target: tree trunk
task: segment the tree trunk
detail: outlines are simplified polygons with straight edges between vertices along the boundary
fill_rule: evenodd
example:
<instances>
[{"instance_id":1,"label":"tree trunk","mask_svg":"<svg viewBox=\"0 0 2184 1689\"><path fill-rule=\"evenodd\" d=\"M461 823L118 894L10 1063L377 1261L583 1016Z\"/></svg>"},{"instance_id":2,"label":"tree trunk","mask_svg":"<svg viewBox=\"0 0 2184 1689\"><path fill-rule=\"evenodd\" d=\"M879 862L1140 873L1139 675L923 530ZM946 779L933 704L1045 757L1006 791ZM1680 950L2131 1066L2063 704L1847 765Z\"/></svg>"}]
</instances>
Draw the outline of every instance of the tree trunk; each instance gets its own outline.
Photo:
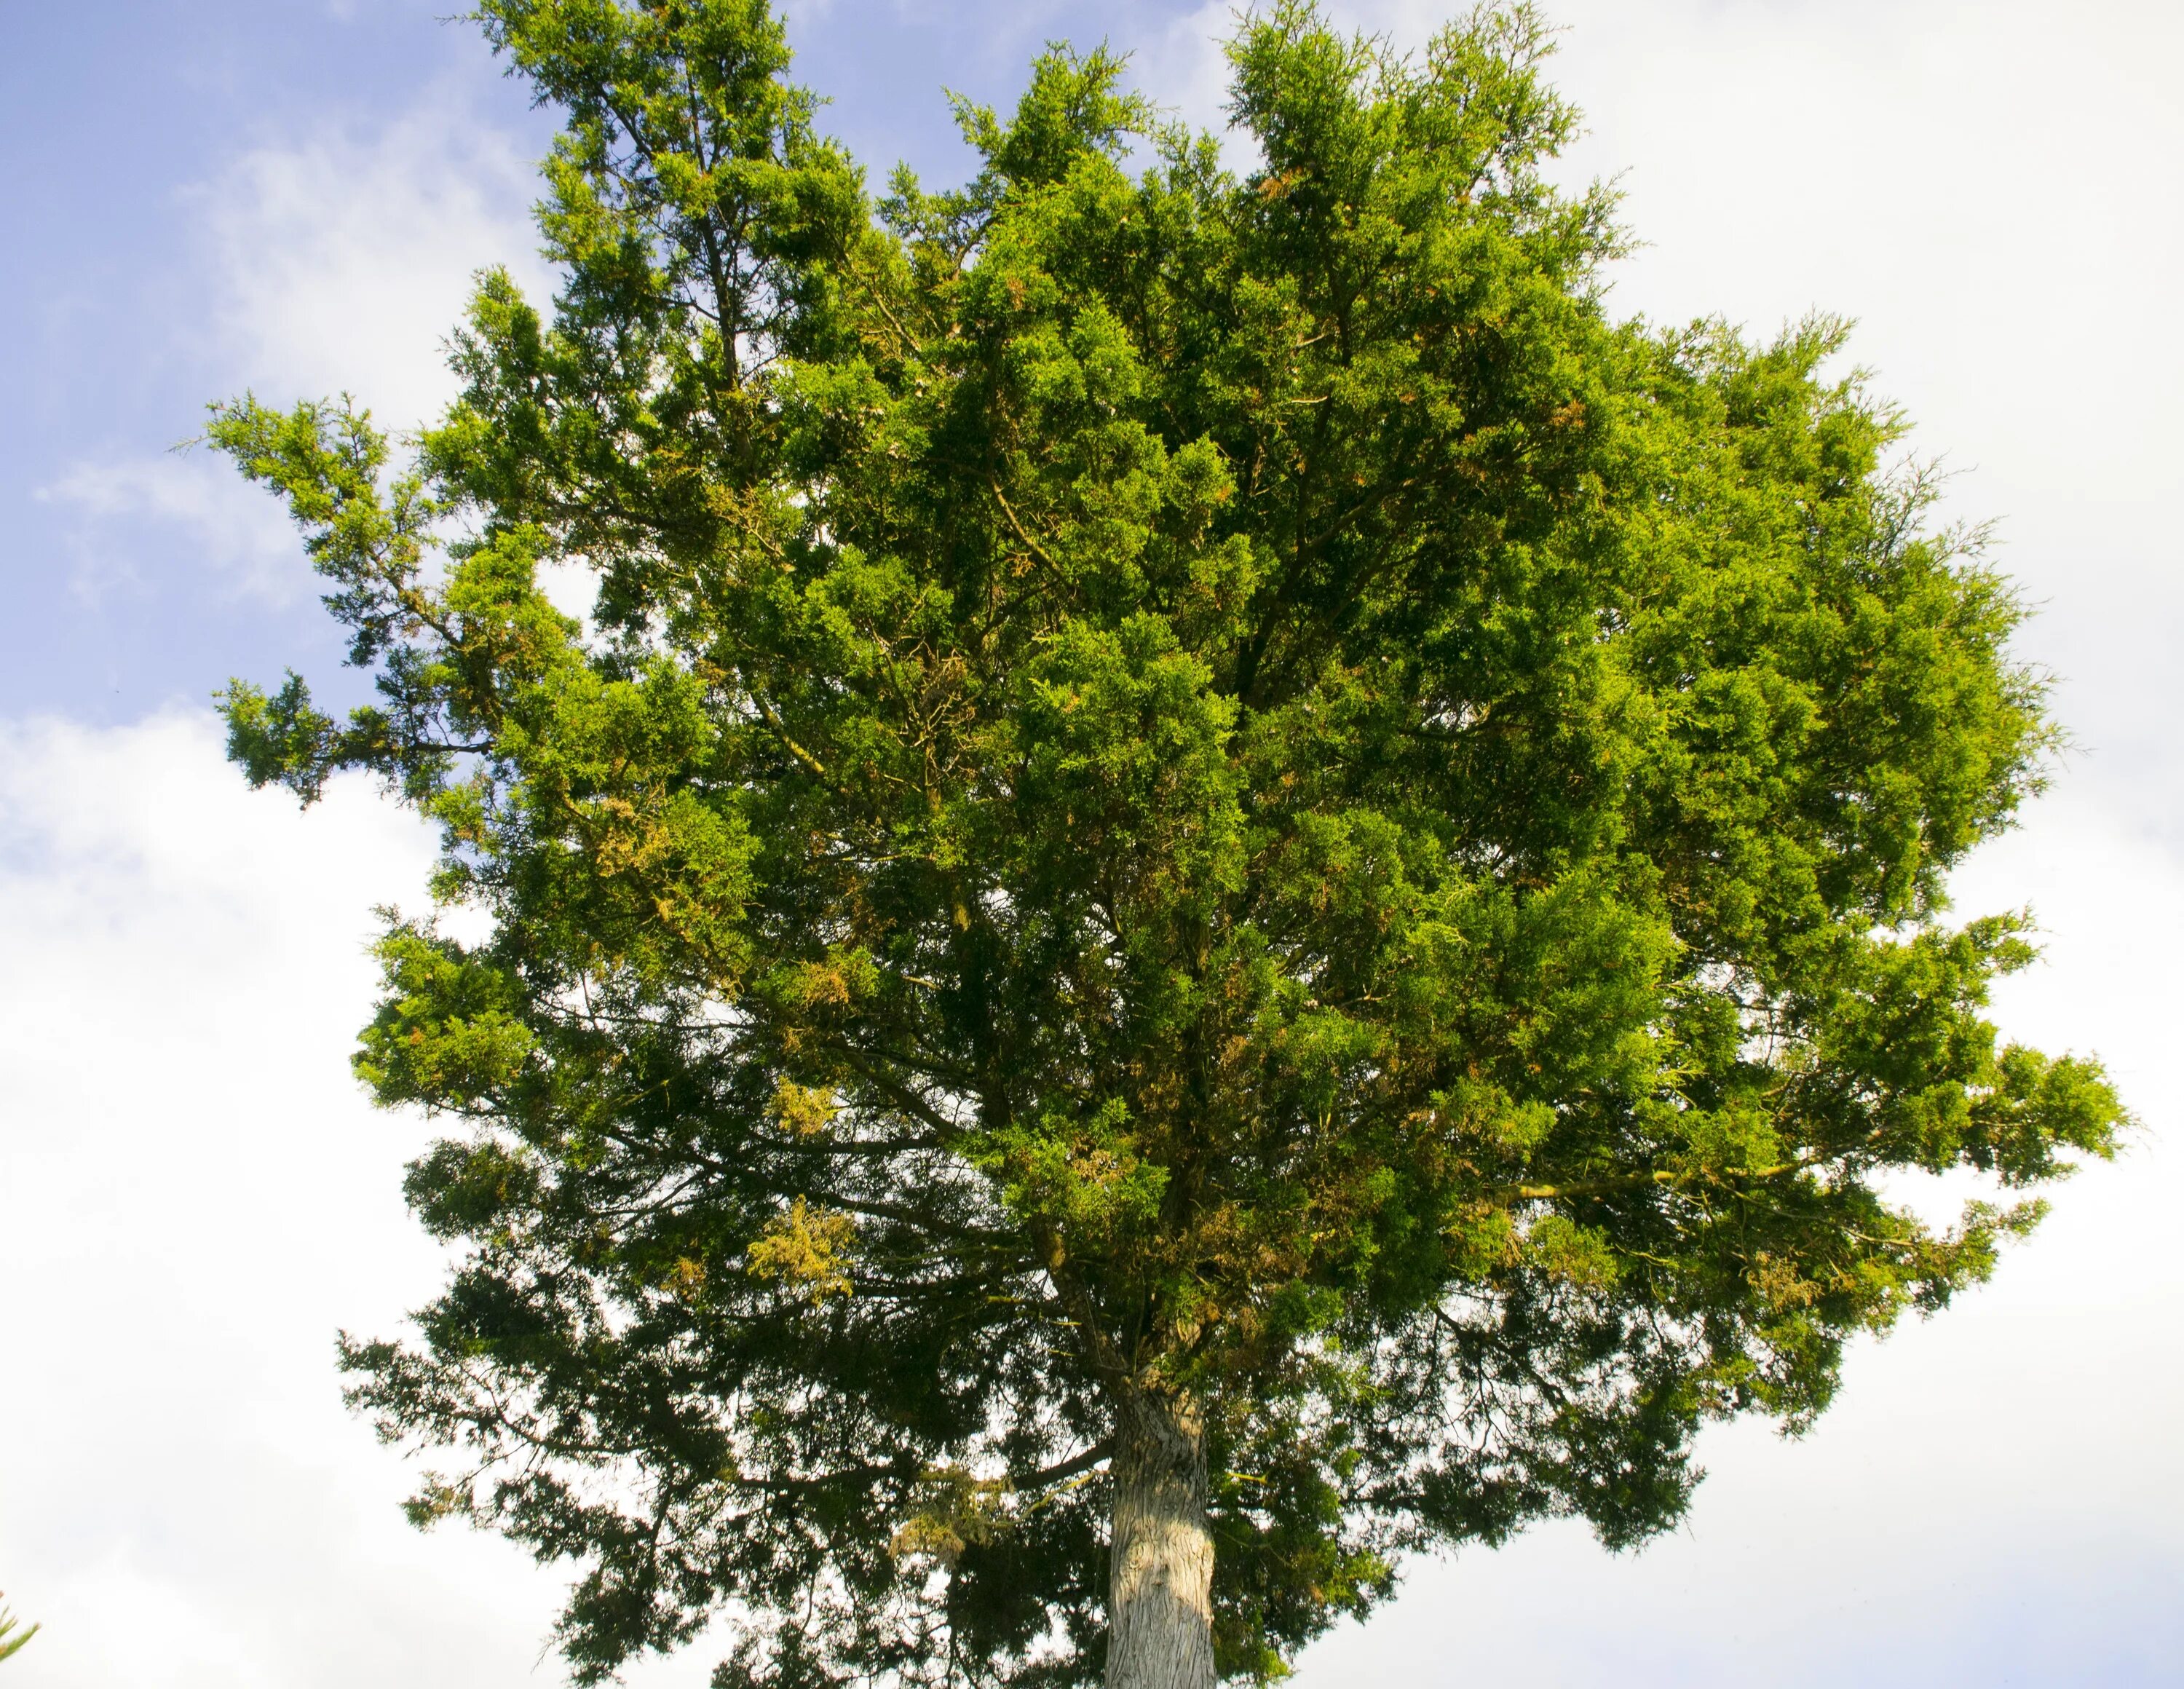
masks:
<instances>
[{"instance_id":1,"label":"tree trunk","mask_svg":"<svg viewBox=\"0 0 2184 1689\"><path fill-rule=\"evenodd\" d=\"M1211 1589L1214 1552L1206 1519L1208 1485L1202 1418L1195 1403L1139 1398L1122 1407L1112 1469L1115 1486L1112 1525L1107 1689L1216 1689L1211 1629Z\"/></svg>"}]
</instances>

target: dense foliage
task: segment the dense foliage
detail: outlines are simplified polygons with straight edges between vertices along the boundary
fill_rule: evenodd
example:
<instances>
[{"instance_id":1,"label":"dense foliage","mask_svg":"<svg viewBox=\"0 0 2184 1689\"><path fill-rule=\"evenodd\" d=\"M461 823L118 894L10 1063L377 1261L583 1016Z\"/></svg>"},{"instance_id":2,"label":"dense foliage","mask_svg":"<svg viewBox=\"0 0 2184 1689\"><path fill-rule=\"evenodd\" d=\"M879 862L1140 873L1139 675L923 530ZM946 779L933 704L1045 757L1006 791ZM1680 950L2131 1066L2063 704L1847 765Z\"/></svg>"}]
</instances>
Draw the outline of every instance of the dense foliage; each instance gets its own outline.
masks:
<instances>
[{"instance_id":1,"label":"dense foliage","mask_svg":"<svg viewBox=\"0 0 2184 1689\"><path fill-rule=\"evenodd\" d=\"M385 934L386 997L357 1059L376 1097L463 1123L410 1172L410 1201L459 1263L413 1345L350 1344L355 1398L395 1436L455 1452L414 1511L469 1516L582 1566L563 1634L583 1681L731 1613L739 1640L717 1683L1082 1683L1100 1672L1112 1439L1128 1414L1154 1410L1204 1439L1221 1671L1269 1677L1299 1643L1386 1591L1401 1556L1577 1513L1621 1545L1678 1519L1701 1422L1750 1409L1801 1425L1829 1403L1846 1339L1947 1301L2036 1209L1980 1206L1936 1232L1884 1194L1894 1170L1975 1168L2023 1187L2109 1149L2120 1112L2097 1067L1998 1044L1980 1012L1989 979L2028 956L2017 918L1946 921L1943 874L2032 790L2048 737L2005 584L1924 523L1924 485L1884 470L1900 421L1829 367L1842 331L1814 322L1759 347L1713 323L1676 332L1613 321L1601 298L1613 203L1542 180L1574 114L1540 80L1547 33L1529 9L1475 14L1404 60L1287 1L1243 22L1231 47L1237 167L1126 93L1117 59L1050 53L1011 119L958 107L983 168L947 193L899 174L878 201L789 82L783 31L759 0L484 0L487 36L564 117L540 220L565 283L549 313L489 273L455 342L463 395L395 474L388 442L347 404L216 408L212 438L290 502L381 701L335 721L298 681L224 694L237 759L309 798L340 767L376 769L445 831L437 896L488 916L473 945L411 919ZM549 602L549 566L597 583L583 622Z\"/></svg>"}]
</instances>

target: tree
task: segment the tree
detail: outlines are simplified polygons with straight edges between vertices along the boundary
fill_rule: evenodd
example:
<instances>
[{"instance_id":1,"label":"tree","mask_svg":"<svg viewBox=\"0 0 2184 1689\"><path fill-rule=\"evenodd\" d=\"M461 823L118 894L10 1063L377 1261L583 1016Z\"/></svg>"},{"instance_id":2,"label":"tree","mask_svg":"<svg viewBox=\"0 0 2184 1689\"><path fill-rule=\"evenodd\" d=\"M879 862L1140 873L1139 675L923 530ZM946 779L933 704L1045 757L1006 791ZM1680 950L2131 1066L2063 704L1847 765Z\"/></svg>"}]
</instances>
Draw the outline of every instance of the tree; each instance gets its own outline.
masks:
<instances>
[{"instance_id":1,"label":"tree","mask_svg":"<svg viewBox=\"0 0 2184 1689\"><path fill-rule=\"evenodd\" d=\"M454 1454L413 1502L583 1564L560 1632L580 1682L729 1613L740 1637L715 1682L1190 1686L1277 1676L1297 1645L1390 1589L1400 1557L1574 1513L1625 1545L1680 1517L1703 1421L1754 1411L1801 1427L1829 1403L1845 1343L1977 1281L2038 1206L1975 1203L1942 1232L1887 1196L1899 1172L1971 1168L2024 1188L2109 1151L2125 1118L2097 1066L2003 1045L1980 1014L1989 981L2031 956L2020 917L1947 922L1945 872L2035 790L2052 737L2038 680L2008 655L2020 606L1964 535L1929 532L1930 482L1888 468L1903 420L1830 365L1844 330L1814 321L1769 343L1611 320L1600 277L1619 239L1607 193L1562 194L1540 173L1574 120L1540 78L1550 33L1528 7L1474 13L1407 60L1286 0L1239 26L1230 111L1261 160L1244 174L1124 90L1117 58L1049 52L1011 119L957 103L982 168L952 192L899 173L877 203L791 84L782 27L758 0L482 0L487 37L563 116L539 220L564 283L549 314L489 272L454 344L464 393L396 474L389 442L349 403L215 406L210 438L288 500L379 701L335 719L298 679L223 694L236 760L309 800L337 769L374 769L443 831L437 898L483 912L477 942L394 918L380 945L387 989L356 1063L379 1101L441 1111L462 1128L410 1168L410 1201L458 1258L412 1345L343 1340L354 1400L392 1437ZM583 622L549 602L540 570L580 565L597 584Z\"/></svg>"}]
</instances>

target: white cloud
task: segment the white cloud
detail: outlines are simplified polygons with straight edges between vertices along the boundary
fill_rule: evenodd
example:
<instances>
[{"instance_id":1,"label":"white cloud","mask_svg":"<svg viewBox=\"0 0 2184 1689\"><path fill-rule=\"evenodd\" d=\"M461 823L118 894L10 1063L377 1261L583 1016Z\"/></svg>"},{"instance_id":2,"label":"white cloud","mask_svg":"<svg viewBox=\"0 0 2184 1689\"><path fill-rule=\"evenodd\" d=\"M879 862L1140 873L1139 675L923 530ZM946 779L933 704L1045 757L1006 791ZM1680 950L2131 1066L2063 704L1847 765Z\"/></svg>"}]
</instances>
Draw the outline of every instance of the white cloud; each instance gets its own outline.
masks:
<instances>
[{"instance_id":1,"label":"white cloud","mask_svg":"<svg viewBox=\"0 0 2184 1689\"><path fill-rule=\"evenodd\" d=\"M403 1216L395 1183L423 1128L367 1110L346 1073L345 1044L370 1001L369 905L418 896L427 850L418 828L351 784L304 817L272 794L251 794L220 761L216 722L174 714L117 731L11 722L0 737L0 1069L8 1073L7 1131L0 1135L0 1264L11 1387L0 1393L0 1442L13 1482L0 1509L0 1548L15 1610L47 1628L11 1667L25 1687L379 1682L449 1647L448 1682L532 1657L552 1590L484 1541L413 1540L393 1512L404 1474L340 1409L330 1358L337 1324L383 1328L434 1281L437 1261Z\"/></svg>"},{"instance_id":2,"label":"white cloud","mask_svg":"<svg viewBox=\"0 0 2184 1689\"><path fill-rule=\"evenodd\" d=\"M138 583L145 529L156 532L160 547L183 551L189 560L206 566L236 594L287 604L299 596L309 575L295 530L276 500L242 480L226 460L201 451L156 456L81 460L36 494L41 501L65 507L76 517L72 541L78 589L93 597L114 584Z\"/></svg>"},{"instance_id":3,"label":"white cloud","mask_svg":"<svg viewBox=\"0 0 2184 1689\"><path fill-rule=\"evenodd\" d=\"M509 134L478 119L459 93L445 86L428 91L411 109L373 131L332 127L249 151L195 193L214 294L219 361L270 403L350 391L387 425L406 428L429 419L454 391L443 351L480 268L504 264L542 304L553 286L527 209L538 189L532 163Z\"/></svg>"},{"instance_id":4,"label":"white cloud","mask_svg":"<svg viewBox=\"0 0 2184 1689\"><path fill-rule=\"evenodd\" d=\"M332 1352L336 1328L387 1335L438 1286L443 1261L402 1207L399 1169L433 1134L429 1122L368 1108L347 1070L353 1030L370 1012L372 905L421 906L431 845L424 828L350 778L309 812L275 792L252 793L221 759L219 725L207 712L171 712L125 728L0 720L0 1559L11 1608L46 1628L7 1669L20 1689L362 1689L521 1681L534 1670L566 1579L503 1541L461 1530L416 1534L397 1510L415 1473L341 1407ZM710 1660L689 1655L633 1673L635 1683L704 1684Z\"/></svg>"},{"instance_id":5,"label":"white cloud","mask_svg":"<svg viewBox=\"0 0 2184 1689\"><path fill-rule=\"evenodd\" d=\"M543 304L553 287L528 211L537 185L532 164L510 135L482 120L456 92L429 90L412 109L376 127L326 127L248 150L187 196L196 215L195 268L178 279L177 295L203 299L203 319L186 330L231 398L249 388L276 406L349 392L385 426L401 432L429 420L455 391L444 353L479 269L504 263ZM226 460L209 452L83 457L37 494L75 516L68 539L77 588L89 596L142 584L148 560L203 566L236 593L281 605L309 590L309 569L278 500L242 482Z\"/></svg>"},{"instance_id":6,"label":"white cloud","mask_svg":"<svg viewBox=\"0 0 2184 1689\"><path fill-rule=\"evenodd\" d=\"M1224 132L1230 69L1223 48L1234 31L1240 9L1225 0L1203 0L1196 9L1170 20L1156 42L1144 43L1132 55L1129 71L1135 85L1175 118L1218 135ZM1240 137L1230 135L1224 139L1224 157L1229 169L1248 170L1256 155ZM1118 47L1139 45L1117 42Z\"/></svg>"},{"instance_id":7,"label":"white cloud","mask_svg":"<svg viewBox=\"0 0 2184 1689\"><path fill-rule=\"evenodd\" d=\"M587 638L595 631L593 622L599 594L599 577L589 563L580 558L560 558L543 560L536 567L535 577L539 591L556 610L578 622L583 627Z\"/></svg>"}]
</instances>

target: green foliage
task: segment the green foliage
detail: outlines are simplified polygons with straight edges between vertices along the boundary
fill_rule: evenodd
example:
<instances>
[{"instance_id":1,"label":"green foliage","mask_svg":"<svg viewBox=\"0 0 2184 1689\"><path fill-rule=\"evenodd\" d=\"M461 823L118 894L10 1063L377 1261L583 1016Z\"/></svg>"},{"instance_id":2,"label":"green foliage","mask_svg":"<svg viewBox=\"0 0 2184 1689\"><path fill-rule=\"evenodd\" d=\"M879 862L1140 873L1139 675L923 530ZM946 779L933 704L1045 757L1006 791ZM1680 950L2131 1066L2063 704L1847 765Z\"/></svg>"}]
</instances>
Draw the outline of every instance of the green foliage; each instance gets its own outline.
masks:
<instances>
[{"instance_id":1,"label":"green foliage","mask_svg":"<svg viewBox=\"0 0 2184 1689\"><path fill-rule=\"evenodd\" d=\"M410 1169L411 1201L461 1256L415 1346L344 1343L354 1398L392 1436L459 1450L471 1475L427 1484L415 1516L466 1515L582 1567L561 1635L580 1681L687 1638L725 1605L746 1627L717 1684L1090 1682L1100 1669L1106 1448L1120 1403L1164 1396L1201 1403L1212 1461L1221 1666L1264 1681L1306 1639L1386 1592L1400 1556L1576 1513L1623 1545L1677 1519L1701 1422L1752 1410L1801 1426L1830 1401L1845 1342L1977 1281L2037 1209L1977 1205L1937 1233L1881 1194L1898 1171L1973 1168L2021 1187L2109 1151L2123 1115L2096 1066L1996 1045L1986 987L2029 954L2017 919L1947 923L1943 877L2034 789L2048 739L2037 682L2008 655L2017 602L1958 538L1924 527L1930 488L1885 467L1903 422L1830 366L1844 330L1815 321L1770 343L1611 321L1599 280L1620 238L1606 193L1563 196L1540 173L1575 120L1540 76L1549 35L1527 7L1471 14L1413 61L1337 34L1294 0L1245 19L1231 45L1233 114L1262 160L1245 176L1122 90L1119 60L1049 53L1012 118L959 106L981 170L947 193L899 172L877 206L786 74L783 31L758 0L486 0L487 36L564 116L540 220L564 286L548 314L488 274L454 343L464 393L395 477L387 443L351 405L217 407L211 438L289 502L380 701L336 722L298 681L224 694L237 761L309 800L338 768L374 769L444 829L439 895L490 917L475 946L395 921L380 948L387 993L356 1063L376 1095L468 1123ZM542 563L590 569L598 602L582 627L540 594Z\"/></svg>"},{"instance_id":2,"label":"green foliage","mask_svg":"<svg viewBox=\"0 0 2184 1689\"><path fill-rule=\"evenodd\" d=\"M42 1627L35 1624L27 1630L19 1630L17 1622L4 1608L0 1608L0 1660L4 1660L20 1651Z\"/></svg>"}]
</instances>

